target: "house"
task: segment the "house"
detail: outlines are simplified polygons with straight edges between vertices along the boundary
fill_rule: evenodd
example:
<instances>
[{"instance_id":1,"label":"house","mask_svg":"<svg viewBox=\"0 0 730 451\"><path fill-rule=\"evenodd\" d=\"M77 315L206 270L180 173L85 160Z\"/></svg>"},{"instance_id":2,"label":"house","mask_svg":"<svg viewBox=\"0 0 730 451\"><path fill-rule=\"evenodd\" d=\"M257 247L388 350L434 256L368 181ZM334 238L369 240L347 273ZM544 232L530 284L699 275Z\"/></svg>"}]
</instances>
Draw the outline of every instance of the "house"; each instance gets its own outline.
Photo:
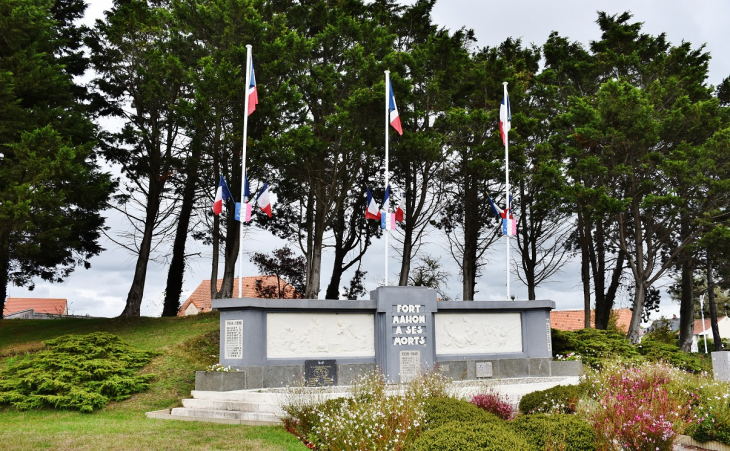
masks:
<instances>
[{"instance_id":1,"label":"house","mask_svg":"<svg viewBox=\"0 0 730 451\"><path fill-rule=\"evenodd\" d=\"M701 319L696 319L694 322L694 336L699 337L707 336L710 339L712 339L711 319L706 318L703 323ZM717 321L720 337L725 339L730 338L730 319L726 316L724 317L719 317Z\"/></svg>"},{"instance_id":2,"label":"house","mask_svg":"<svg viewBox=\"0 0 730 451\"><path fill-rule=\"evenodd\" d=\"M559 330L568 331L575 331L585 328L584 310L580 310L554 310L550 312L550 317L551 327ZM612 315L616 315L616 323L617 329L625 333L628 332L632 314L631 310L627 308L612 310ZM591 327L595 327L595 310L591 310Z\"/></svg>"},{"instance_id":3,"label":"house","mask_svg":"<svg viewBox=\"0 0 730 451\"><path fill-rule=\"evenodd\" d=\"M68 315L68 304L67 299L53 298L18 298L8 297L5 302L3 313L4 319L42 319L59 317Z\"/></svg>"},{"instance_id":4,"label":"house","mask_svg":"<svg viewBox=\"0 0 730 451\"><path fill-rule=\"evenodd\" d=\"M200 284L183 303L178 311L178 316L194 315L203 312L207 312L211 311L211 280L203 280ZM274 276L252 276L242 278L242 297L246 297L253 298L260 297L256 290L257 282L261 281L262 285L271 289L275 288L277 283L277 278ZM287 285L284 289L284 299L294 299L296 292L293 287ZM239 278L234 278L232 297L235 298L239 297ZM217 288L220 289L222 284L222 279L217 279ZM288 282L282 280L282 285Z\"/></svg>"}]
</instances>

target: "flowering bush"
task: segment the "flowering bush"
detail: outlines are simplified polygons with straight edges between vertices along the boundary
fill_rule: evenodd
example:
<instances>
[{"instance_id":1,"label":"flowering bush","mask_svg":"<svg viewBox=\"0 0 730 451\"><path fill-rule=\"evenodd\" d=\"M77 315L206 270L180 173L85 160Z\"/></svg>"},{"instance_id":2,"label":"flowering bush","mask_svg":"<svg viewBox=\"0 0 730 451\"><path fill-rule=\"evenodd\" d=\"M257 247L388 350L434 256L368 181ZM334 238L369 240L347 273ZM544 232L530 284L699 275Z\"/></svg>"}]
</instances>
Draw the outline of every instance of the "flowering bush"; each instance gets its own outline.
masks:
<instances>
[{"instance_id":1,"label":"flowering bush","mask_svg":"<svg viewBox=\"0 0 730 451\"><path fill-rule=\"evenodd\" d=\"M606 362L601 372L592 371L587 374L584 383L587 388L590 398L580 411L594 428L598 437L601 450L617 449L637 451L671 451L674 437L685 430L688 425L700 420L692 408L697 406L697 394L683 385L685 373L664 363L629 364L618 361Z\"/></svg>"},{"instance_id":2,"label":"flowering bush","mask_svg":"<svg viewBox=\"0 0 730 451\"><path fill-rule=\"evenodd\" d=\"M567 386L559 385L548 389L529 393L522 397L519 403L519 410L524 414L544 413L549 414L555 414L564 413L568 414L576 412L579 399L585 395L583 387L578 385L569 385Z\"/></svg>"},{"instance_id":3,"label":"flowering bush","mask_svg":"<svg viewBox=\"0 0 730 451\"><path fill-rule=\"evenodd\" d=\"M413 381L408 385L396 386L388 386L378 373L365 376L353 386L347 398L332 399L323 402L315 397L292 396L283 408L288 416L284 420L285 427L303 441L309 448L323 451L330 450L365 450L370 451L381 450L396 451L409 449L416 438L423 428L425 415L424 410L425 399L434 396L443 396L446 392L446 380L440 375L429 375ZM307 404L306 399L314 399L312 403Z\"/></svg>"},{"instance_id":4,"label":"flowering bush","mask_svg":"<svg viewBox=\"0 0 730 451\"><path fill-rule=\"evenodd\" d=\"M730 445L730 387L727 383L718 381L707 381L705 378L699 386L699 398L698 415L700 418L698 422L689 426L684 433L701 442L716 441Z\"/></svg>"},{"instance_id":5,"label":"flowering bush","mask_svg":"<svg viewBox=\"0 0 730 451\"><path fill-rule=\"evenodd\" d=\"M205 370L211 372L237 372L240 370L236 369L232 369L229 364L229 366L225 366L219 363L215 363Z\"/></svg>"},{"instance_id":6,"label":"flowering bush","mask_svg":"<svg viewBox=\"0 0 730 451\"><path fill-rule=\"evenodd\" d=\"M512 418L514 414L514 410L511 404L498 393L490 388L488 392L486 393L475 395L471 401L472 404L495 415L504 420L508 420Z\"/></svg>"},{"instance_id":7,"label":"flowering bush","mask_svg":"<svg viewBox=\"0 0 730 451\"><path fill-rule=\"evenodd\" d=\"M581 356L578 354L574 352L570 352L564 355L558 354L555 357L556 360L561 361L568 361L581 360Z\"/></svg>"}]
</instances>

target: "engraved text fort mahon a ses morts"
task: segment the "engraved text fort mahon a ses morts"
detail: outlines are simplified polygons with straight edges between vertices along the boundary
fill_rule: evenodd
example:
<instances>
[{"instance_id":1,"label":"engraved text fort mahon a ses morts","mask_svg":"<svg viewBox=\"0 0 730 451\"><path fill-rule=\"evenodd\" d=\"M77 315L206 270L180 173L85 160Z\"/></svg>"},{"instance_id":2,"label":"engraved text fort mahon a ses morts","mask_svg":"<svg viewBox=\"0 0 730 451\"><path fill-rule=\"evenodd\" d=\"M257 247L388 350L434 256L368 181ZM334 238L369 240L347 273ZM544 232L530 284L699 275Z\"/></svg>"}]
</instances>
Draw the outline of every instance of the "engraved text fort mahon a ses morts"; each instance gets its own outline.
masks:
<instances>
[{"instance_id":1,"label":"engraved text fort mahon a ses morts","mask_svg":"<svg viewBox=\"0 0 730 451\"><path fill-rule=\"evenodd\" d=\"M396 305L396 313L393 317L393 323L395 330L394 345L426 345L426 336L417 336L425 332L426 316L422 314L423 305L403 304Z\"/></svg>"}]
</instances>

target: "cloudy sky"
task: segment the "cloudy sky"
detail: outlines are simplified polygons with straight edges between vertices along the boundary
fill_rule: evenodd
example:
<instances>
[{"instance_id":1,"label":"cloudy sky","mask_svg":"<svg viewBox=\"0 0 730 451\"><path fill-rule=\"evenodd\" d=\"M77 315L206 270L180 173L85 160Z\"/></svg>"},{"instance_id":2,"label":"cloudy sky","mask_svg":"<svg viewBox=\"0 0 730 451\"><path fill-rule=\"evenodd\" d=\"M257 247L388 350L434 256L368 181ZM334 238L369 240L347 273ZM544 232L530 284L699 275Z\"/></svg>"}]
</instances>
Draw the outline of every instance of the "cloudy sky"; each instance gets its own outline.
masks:
<instances>
[{"instance_id":1,"label":"cloudy sky","mask_svg":"<svg viewBox=\"0 0 730 451\"><path fill-rule=\"evenodd\" d=\"M537 0L507 2L487 0L441 0L434 9L434 22L449 29L470 28L475 31L478 46L496 46L508 37L521 38L524 43L542 45L553 29L568 39L586 44L601 37L596 21L598 10L613 14L632 11L635 20L644 23L644 32L654 35L664 32L671 43L691 42L695 48L703 43L712 56L708 83L716 85L730 74L730 58L725 47L730 40L730 29L726 22L730 14L730 2L723 0L705 0L697 2L682 2L674 0L610 1L561 0L548 2ZM34 291L12 286L8 287L8 295L14 297L59 297L68 299L71 313L113 317L121 313L132 280L135 258L109 241L105 241L106 252L91 260L91 270L77 269L63 284L50 284L39 281ZM538 298L555 300L558 309L583 308L578 261L571 261L547 284L538 288ZM506 296L504 246L502 241L488 257L489 262L476 287L478 300L501 300ZM142 310L143 315L160 315L167 272L164 264L152 262L149 267ZM444 269L453 275L449 284L449 293L455 299L461 294L461 284L457 268L436 231L429 236L424 252L441 258ZM186 272L183 299L204 279L209 279L211 254L210 249L197 246L200 256L192 259ZM368 252L362 268L368 271L367 289L374 289L383 278L383 242L377 242ZM245 245L248 252L268 251L285 243L263 231L256 231L248 236ZM91 0L88 12L88 23L101 16L111 5L111 0ZM663 289L662 315L678 314L678 306L671 303ZM395 272L399 267L397 252L390 250L390 282L396 280ZM512 278L512 292L519 299L527 299L526 288ZM326 288L332 263L325 257L321 297ZM244 257L244 275L256 275L255 267ZM111 234L115 234L121 222L110 213ZM623 306L628 306L628 298L618 301Z\"/></svg>"}]
</instances>

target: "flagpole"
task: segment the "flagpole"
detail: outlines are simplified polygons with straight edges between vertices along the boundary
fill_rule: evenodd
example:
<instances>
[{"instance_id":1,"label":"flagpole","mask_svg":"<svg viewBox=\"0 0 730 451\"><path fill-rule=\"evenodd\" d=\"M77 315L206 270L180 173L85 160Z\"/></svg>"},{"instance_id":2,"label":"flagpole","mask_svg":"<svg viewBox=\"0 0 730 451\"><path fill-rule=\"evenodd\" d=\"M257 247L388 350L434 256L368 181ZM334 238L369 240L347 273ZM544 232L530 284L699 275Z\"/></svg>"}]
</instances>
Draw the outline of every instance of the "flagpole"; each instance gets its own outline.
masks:
<instances>
[{"instance_id":1,"label":"flagpole","mask_svg":"<svg viewBox=\"0 0 730 451\"><path fill-rule=\"evenodd\" d=\"M389 95L390 89L389 70L385 70L385 128L385 189L388 190L389 178L389 121ZM388 244L389 230L387 227L388 222L386 220L385 237L385 264L384 266L385 270L384 285L388 286ZM387 207L386 208L385 214L388 214Z\"/></svg>"},{"instance_id":2,"label":"flagpole","mask_svg":"<svg viewBox=\"0 0 730 451\"><path fill-rule=\"evenodd\" d=\"M511 225L509 222L511 211L511 207L509 195L509 172L508 141L508 131L505 131L505 166L506 188L506 195L505 200L507 208L506 207L505 221L507 225L506 241L507 245L506 254L506 276L507 300L511 300L510 291L510 241ZM507 88L508 82L503 82L504 90L503 102L507 102Z\"/></svg>"},{"instance_id":3,"label":"flagpole","mask_svg":"<svg viewBox=\"0 0 730 451\"><path fill-rule=\"evenodd\" d=\"M239 221L239 279L238 283L239 293L239 298L242 298L243 259L242 242L243 238L244 208L245 195L246 175L246 161L247 139L247 123L249 103L249 98L248 91L250 83L251 71L251 55L252 45L246 45L247 52L246 61L246 72L244 96L244 119L243 132L242 155L241 201L241 205Z\"/></svg>"}]
</instances>

